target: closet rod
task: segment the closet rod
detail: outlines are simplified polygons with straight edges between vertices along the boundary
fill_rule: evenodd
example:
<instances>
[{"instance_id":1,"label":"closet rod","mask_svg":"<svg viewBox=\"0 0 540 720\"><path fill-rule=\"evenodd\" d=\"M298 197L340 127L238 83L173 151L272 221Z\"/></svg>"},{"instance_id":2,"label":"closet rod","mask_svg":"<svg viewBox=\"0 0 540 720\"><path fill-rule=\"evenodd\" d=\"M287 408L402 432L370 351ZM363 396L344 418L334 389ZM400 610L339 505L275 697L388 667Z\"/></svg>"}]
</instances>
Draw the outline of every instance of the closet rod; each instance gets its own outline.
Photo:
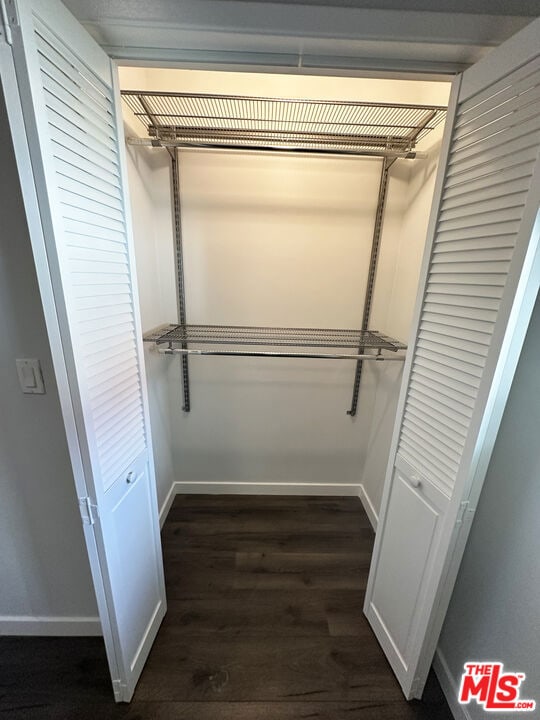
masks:
<instances>
[{"instance_id":1,"label":"closet rod","mask_svg":"<svg viewBox=\"0 0 540 720\"><path fill-rule=\"evenodd\" d=\"M386 150L382 149L364 150L356 150L287 146L280 146L245 144L245 145L233 143L229 144L214 142L162 140L146 138L130 137L125 139L128 145L152 147L196 149L229 150L260 152L290 152L308 154L324 155L382 157L390 159L418 159L426 156L426 154L413 151Z\"/></svg>"},{"instance_id":2,"label":"closet rod","mask_svg":"<svg viewBox=\"0 0 540 720\"><path fill-rule=\"evenodd\" d=\"M330 359L357 360L394 361L403 362L406 356L384 356L381 354L351 354L331 353L283 352L261 351L221 350L210 350L175 348L158 348L159 354L169 355L178 354L183 356L187 355L210 356L256 357L298 358L309 359Z\"/></svg>"}]
</instances>

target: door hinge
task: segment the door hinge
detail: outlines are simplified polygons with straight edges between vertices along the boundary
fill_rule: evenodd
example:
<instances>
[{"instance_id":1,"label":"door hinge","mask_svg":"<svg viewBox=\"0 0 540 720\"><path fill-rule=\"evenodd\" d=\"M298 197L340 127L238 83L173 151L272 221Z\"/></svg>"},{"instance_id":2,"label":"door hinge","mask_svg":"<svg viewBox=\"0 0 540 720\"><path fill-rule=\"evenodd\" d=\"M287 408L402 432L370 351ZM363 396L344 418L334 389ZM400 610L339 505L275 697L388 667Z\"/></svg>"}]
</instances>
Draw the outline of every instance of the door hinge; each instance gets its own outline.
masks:
<instances>
[{"instance_id":1,"label":"door hinge","mask_svg":"<svg viewBox=\"0 0 540 720\"><path fill-rule=\"evenodd\" d=\"M94 525L98 516L98 510L96 505L92 503L90 498L87 496L79 499L79 503L80 511L83 522L83 524Z\"/></svg>"},{"instance_id":2,"label":"door hinge","mask_svg":"<svg viewBox=\"0 0 540 720\"><path fill-rule=\"evenodd\" d=\"M2 23L3 34L6 42L11 46L13 43L12 28L19 25L17 8L14 0L0 0L0 12Z\"/></svg>"},{"instance_id":3,"label":"door hinge","mask_svg":"<svg viewBox=\"0 0 540 720\"><path fill-rule=\"evenodd\" d=\"M469 501L462 501L460 504L456 520L456 525L462 524L465 518L471 517L474 513L475 509L470 507Z\"/></svg>"},{"instance_id":4,"label":"door hinge","mask_svg":"<svg viewBox=\"0 0 540 720\"><path fill-rule=\"evenodd\" d=\"M112 681L114 695L117 702L127 701L126 692L127 688L127 684L118 679Z\"/></svg>"}]
</instances>

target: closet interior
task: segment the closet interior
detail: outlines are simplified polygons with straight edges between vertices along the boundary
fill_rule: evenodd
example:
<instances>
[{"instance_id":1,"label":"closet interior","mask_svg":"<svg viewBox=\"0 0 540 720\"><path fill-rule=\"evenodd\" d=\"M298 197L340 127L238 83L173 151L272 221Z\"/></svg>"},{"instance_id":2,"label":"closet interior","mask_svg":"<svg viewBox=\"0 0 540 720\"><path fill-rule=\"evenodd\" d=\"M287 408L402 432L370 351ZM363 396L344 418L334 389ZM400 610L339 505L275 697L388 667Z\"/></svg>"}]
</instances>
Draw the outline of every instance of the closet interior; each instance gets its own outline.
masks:
<instances>
[{"instance_id":1,"label":"closet interior","mask_svg":"<svg viewBox=\"0 0 540 720\"><path fill-rule=\"evenodd\" d=\"M449 88L445 82L299 76L191 70L120 68L138 279L160 505L165 501L165 489L175 482L178 491L326 494L359 494L375 523L418 281Z\"/></svg>"}]
</instances>

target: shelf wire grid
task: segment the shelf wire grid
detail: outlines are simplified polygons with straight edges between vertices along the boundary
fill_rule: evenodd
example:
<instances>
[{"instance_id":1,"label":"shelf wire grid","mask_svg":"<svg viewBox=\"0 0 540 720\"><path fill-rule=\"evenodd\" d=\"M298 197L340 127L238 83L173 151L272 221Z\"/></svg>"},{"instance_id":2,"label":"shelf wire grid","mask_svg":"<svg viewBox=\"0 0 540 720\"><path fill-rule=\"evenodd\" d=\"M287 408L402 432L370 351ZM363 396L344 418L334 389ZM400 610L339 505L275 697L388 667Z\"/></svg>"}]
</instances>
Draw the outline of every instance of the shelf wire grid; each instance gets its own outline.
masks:
<instances>
[{"instance_id":1,"label":"shelf wire grid","mask_svg":"<svg viewBox=\"0 0 540 720\"><path fill-rule=\"evenodd\" d=\"M198 146L261 147L288 149L322 149L354 152L371 151L406 153L412 152L416 144L443 121L446 115L446 108L435 106L339 101L311 100L223 95L123 90L121 96L146 129L149 137L159 141Z\"/></svg>"},{"instance_id":2,"label":"shelf wire grid","mask_svg":"<svg viewBox=\"0 0 540 720\"><path fill-rule=\"evenodd\" d=\"M181 325L169 324L157 328L145 334L144 341L171 345L177 344L230 345L285 347L350 348L356 349L360 346L367 349L384 350L395 352L406 349L406 345L377 331L371 330L312 328L299 328L222 325Z\"/></svg>"}]
</instances>

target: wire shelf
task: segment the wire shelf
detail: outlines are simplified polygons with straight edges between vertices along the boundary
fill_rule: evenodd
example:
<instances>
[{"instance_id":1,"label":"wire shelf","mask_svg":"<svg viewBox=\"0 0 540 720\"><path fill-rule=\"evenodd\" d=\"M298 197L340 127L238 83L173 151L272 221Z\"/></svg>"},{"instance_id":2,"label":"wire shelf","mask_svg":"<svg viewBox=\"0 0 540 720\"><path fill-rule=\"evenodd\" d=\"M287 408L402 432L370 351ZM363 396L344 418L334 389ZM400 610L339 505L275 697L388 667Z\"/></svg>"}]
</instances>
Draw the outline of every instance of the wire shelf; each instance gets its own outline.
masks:
<instances>
[{"instance_id":1,"label":"wire shelf","mask_svg":"<svg viewBox=\"0 0 540 720\"><path fill-rule=\"evenodd\" d=\"M406 345L377 331L371 330L302 328L266 327L259 326L181 325L170 324L161 326L145 334L143 338L145 342L172 345L179 344L185 347L189 344L202 345L239 345L283 347L346 348L384 350L393 352L406 349Z\"/></svg>"},{"instance_id":2,"label":"wire shelf","mask_svg":"<svg viewBox=\"0 0 540 720\"><path fill-rule=\"evenodd\" d=\"M201 147L207 146L291 150L324 149L328 151L409 154L420 140L443 121L446 115L446 108L433 106L342 101L305 100L280 98L123 90L121 96L145 128L149 136L159 143Z\"/></svg>"}]
</instances>

